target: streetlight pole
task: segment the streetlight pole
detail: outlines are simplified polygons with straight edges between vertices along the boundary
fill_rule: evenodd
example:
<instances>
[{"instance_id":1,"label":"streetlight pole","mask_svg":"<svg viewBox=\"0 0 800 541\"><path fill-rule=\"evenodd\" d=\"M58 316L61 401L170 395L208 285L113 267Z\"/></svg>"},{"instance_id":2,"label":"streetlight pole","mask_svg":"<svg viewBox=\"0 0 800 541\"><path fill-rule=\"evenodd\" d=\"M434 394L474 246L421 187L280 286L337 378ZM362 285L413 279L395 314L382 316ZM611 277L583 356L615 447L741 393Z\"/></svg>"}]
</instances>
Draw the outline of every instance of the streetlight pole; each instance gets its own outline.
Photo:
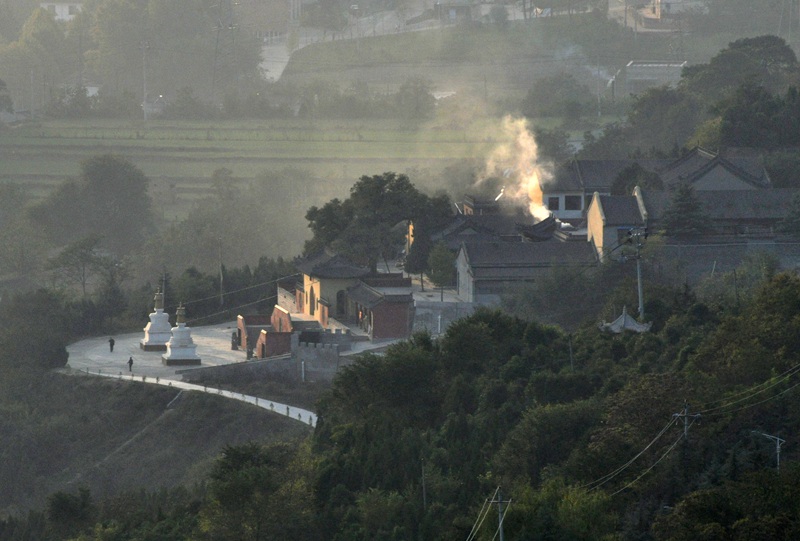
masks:
<instances>
[{"instance_id":1,"label":"streetlight pole","mask_svg":"<svg viewBox=\"0 0 800 541\"><path fill-rule=\"evenodd\" d=\"M780 472L780 457L781 445L786 441L779 437L771 435L764 433L754 431L754 433L759 434L775 442L776 446L776 470Z\"/></svg>"}]
</instances>

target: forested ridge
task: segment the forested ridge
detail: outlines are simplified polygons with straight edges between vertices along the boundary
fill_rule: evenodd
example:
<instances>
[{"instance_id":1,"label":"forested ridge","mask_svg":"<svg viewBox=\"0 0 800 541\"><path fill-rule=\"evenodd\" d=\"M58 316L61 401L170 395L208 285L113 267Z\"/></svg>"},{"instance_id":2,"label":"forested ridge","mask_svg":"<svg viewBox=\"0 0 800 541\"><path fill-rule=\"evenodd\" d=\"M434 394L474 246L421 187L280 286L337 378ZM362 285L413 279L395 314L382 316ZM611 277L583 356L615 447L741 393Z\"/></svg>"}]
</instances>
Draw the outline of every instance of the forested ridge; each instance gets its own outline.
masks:
<instances>
[{"instance_id":1,"label":"forested ridge","mask_svg":"<svg viewBox=\"0 0 800 541\"><path fill-rule=\"evenodd\" d=\"M779 273L737 303L705 305L687 288L661 292L662 312L652 333L612 335L588 325L572 333L486 309L455 323L437 340L423 333L392 347L385 356L365 355L338 374L331 389L318 404L319 423L313 436L300 445L254 443L227 447L204 482L191 488L155 493L141 492L97 500L86 490L53 494L44 510L3 520L0 539L468 539L485 500L497 492L507 502L503 528L507 539L764 539L796 539L799 532L796 436L800 415L796 398L800 357L800 277ZM472 538L492 539L498 523L495 505ZM764 434L786 439L777 471L774 441Z\"/></svg>"}]
</instances>

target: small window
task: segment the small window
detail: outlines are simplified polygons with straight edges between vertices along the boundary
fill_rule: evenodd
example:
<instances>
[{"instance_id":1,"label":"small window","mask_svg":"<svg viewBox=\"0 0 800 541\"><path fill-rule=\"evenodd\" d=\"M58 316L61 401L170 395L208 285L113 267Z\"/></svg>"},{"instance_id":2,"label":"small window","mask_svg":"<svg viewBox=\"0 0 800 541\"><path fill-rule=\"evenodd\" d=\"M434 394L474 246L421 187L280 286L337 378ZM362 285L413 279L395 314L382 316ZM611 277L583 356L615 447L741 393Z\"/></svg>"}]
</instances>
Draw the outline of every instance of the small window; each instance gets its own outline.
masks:
<instances>
[{"instance_id":1,"label":"small window","mask_svg":"<svg viewBox=\"0 0 800 541\"><path fill-rule=\"evenodd\" d=\"M565 210L574 211L578 211L582 210L582 197L574 195L565 196Z\"/></svg>"},{"instance_id":2,"label":"small window","mask_svg":"<svg viewBox=\"0 0 800 541\"><path fill-rule=\"evenodd\" d=\"M76 15L79 13L80 9L78 5L69 5L68 7L68 11L69 15Z\"/></svg>"},{"instance_id":3,"label":"small window","mask_svg":"<svg viewBox=\"0 0 800 541\"><path fill-rule=\"evenodd\" d=\"M560 210L560 199L557 197L548 197L548 201L547 206L550 211L556 211Z\"/></svg>"}]
</instances>

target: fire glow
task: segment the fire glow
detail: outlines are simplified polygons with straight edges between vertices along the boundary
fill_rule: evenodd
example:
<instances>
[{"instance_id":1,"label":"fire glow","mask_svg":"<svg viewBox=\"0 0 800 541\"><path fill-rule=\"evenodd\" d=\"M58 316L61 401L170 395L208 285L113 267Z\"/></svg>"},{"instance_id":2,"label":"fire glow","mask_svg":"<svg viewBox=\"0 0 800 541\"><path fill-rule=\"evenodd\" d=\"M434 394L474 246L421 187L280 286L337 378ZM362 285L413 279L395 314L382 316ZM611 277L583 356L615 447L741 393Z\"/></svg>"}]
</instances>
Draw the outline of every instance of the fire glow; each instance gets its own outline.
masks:
<instances>
[{"instance_id":1,"label":"fire glow","mask_svg":"<svg viewBox=\"0 0 800 541\"><path fill-rule=\"evenodd\" d=\"M501 127L500 144L489 154L482 180L494 176L503 176L506 183L502 192L503 196L519 200L527 200L530 213L538 222L549 217L550 213L543 203L543 195L541 184L551 178L551 166L538 162L538 147L525 119L515 119L507 115L503 120Z\"/></svg>"}]
</instances>

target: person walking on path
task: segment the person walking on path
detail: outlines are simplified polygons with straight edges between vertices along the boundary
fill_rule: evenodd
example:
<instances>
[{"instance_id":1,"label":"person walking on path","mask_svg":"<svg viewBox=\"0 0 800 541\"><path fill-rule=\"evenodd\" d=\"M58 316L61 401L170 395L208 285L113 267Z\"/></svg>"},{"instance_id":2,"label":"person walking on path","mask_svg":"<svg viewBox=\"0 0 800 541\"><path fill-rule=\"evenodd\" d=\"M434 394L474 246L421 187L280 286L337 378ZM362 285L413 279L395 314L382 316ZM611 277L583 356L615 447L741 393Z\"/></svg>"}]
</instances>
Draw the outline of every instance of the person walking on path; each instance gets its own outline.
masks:
<instances>
[{"instance_id":1,"label":"person walking on path","mask_svg":"<svg viewBox=\"0 0 800 541\"><path fill-rule=\"evenodd\" d=\"M109 345L110 351L111 352L113 353L115 342L115 341L113 337L111 339L110 337L108 341Z\"/></svg>"},{"instance_id":2,"label":"person walking on path","mask_svg":"<svg viewBox=\"0 0 800 541\"><path fill-rule=\"evenodd\" d=\"M128 361L127 364L129 368L129 372L132 372L133 359L132 356L130 356Z\"/></svg>"}]
</instances>

